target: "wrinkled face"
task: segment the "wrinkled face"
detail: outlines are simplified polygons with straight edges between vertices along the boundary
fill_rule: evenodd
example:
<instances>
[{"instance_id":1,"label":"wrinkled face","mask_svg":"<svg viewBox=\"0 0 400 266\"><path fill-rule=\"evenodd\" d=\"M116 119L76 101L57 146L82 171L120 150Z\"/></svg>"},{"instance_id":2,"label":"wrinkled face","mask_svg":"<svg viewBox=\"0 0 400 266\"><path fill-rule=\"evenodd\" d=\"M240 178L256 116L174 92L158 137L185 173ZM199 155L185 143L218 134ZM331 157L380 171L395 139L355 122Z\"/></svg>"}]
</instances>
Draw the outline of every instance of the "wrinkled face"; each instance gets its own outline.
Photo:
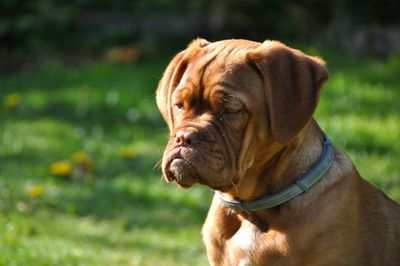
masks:
<instances>
[{"instance_id":1,"label":"wrinkled face","mask_svg":"<svg viewBox=\"0 0 400 266\"><path fill-rule=\"evenodd\" d=\"M232 186L238 173L242 151L247 148L244 144L248 127L253 113L258 112L260 118L265 111L264 98L261 79L256 72L245 60L245 51L256 44L249 43L244 47L229 46L229 42L227 45L211 44L205 47L190 51L192 55L187 59L183 59L175 66L175 74L170 82L176 84L169 92L166 99L169 116L170 138L163 157L162 170L165 177L168 181L176 180L182 187L188 187L198 182L209 186L215 189L224 190ZM263 130L263 126L258 129Z\"/></svg>"},{"instance_id":2,"label":"wrinkled face","mask_svg":"<svg viewBox=\"0 0 400 266\"><path fill-rule=\"evenodd\" d=\"M242 181L245 176L257 176L278 148L290 142L308 122L314 112L321 87L328 75L324 63L319 59L307 56L299 51L289 48L278 42L265 41L263 44L244 40L230 40L212 43L202 40L196 40L185 50L176 55L167 68L157 90L157 104L170 130L170 137L163 156L162 165L163 175L167 181L175 181L183 187L189 187L196 183L204 184L214 189L226 191Z\"/></svg>"}]
</instances>

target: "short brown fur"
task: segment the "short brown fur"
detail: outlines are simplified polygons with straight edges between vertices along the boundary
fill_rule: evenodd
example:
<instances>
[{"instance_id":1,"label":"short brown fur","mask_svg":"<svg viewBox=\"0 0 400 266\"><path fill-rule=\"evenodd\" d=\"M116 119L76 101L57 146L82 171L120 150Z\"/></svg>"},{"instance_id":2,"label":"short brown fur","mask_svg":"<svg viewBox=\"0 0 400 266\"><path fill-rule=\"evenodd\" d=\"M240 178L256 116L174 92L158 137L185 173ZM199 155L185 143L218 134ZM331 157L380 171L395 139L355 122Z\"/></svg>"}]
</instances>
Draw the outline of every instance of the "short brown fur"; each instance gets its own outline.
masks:
<instances>
[{"instance_id":1,"label":"short brown fur","mask_svg":"<svg viewBox=\"0 0 400 266\"><path fill-rule=\"evenodd\" d=\"M167 68L157 90L157 104L170 129L170 138L163 157L162 170L167 181L175 180L182 187L189 187L196 183L200 183L222 192L225 197L250 201L264 194L275 192L287 186L309 169L321 155L323 134L313 117L323 85L328 78L328 73L324 62L320 59L308 56L299 51L274 41L267 41L262 44L244 40L229 40L213 43L198 38L174 58ZM377 188L361 178L351 161L344 153L337 149L335 161L323 178L309 191L275 208L249 213L239 212L225 207L215 195L202 230L210 265L400 265L400 207Z\"/></svg>"}]
</instances>

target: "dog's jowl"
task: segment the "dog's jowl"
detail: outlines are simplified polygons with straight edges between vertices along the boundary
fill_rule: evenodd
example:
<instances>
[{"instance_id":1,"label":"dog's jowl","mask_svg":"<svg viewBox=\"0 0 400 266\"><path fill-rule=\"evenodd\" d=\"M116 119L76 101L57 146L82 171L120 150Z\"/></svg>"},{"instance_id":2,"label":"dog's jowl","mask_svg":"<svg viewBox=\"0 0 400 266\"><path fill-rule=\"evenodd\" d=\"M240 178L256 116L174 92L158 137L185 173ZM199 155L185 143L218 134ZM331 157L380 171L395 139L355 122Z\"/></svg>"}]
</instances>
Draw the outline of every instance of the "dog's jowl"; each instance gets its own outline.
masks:
<instances>
[{"instance_id":1,"label":"dog's jowl","mask_svg":"<svg viewBox=\"0 0 400 266\"><path fill-rule=\"evenodd\" d=\"M202 231L210 264L215 265L400 265L400 207L380 190L361 178L354 165L344 153L334 146L312 117L328 75L326 65L321 59L310 56L275 41L255 42L243 40L228 40L211 43L199 38L174 57L166 69L157 89L157 104L170 130L170 136L162 161L162 171L166 181L176 181L181 187L189 187L197 183L205 185L216 191Z\"/></svg>"}]
</instances>

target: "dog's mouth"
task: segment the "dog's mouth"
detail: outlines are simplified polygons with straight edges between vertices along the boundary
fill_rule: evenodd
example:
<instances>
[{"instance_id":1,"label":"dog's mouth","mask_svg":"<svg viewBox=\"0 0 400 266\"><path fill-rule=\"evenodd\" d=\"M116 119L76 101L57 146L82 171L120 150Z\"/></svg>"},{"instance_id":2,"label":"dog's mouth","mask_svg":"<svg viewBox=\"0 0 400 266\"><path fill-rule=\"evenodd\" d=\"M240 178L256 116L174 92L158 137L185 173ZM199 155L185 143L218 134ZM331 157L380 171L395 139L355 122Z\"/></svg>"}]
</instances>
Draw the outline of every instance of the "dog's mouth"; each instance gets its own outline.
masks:
<instances>
[{"instance_id":1,"label":"dog's mouth","mask_svg":"<svg viewBox=\"0 0 400 266\"><path fill-rule=\"evenodd\" d=\"M174 180L181 186L185 188L186 188L190 187L196 183L198 183L200 178L199 177L195 168L190 162L186 160L181 157L175 157L170 160L165 169L165 176L168 181L174 181Z\"/></svg>"},{"instance_id":2,"label":"dog's mouth","mask_svg":"<svg viewBox=\"0 0 400 266\"><path fill-rule=\"evenodd\" d=\"M215 172L211 170L211 166L203 163L199 156L194 156L193 153L198 154L190 149L182 148L176 148L164 155L165 162L162 168L164 176L167 182L176 181L178 185L184 188L188 188L197 183L207 186L215 190L224 190L227 186L226 182L229 181L225 178L223 178L222 172Z\"/></svg>"}]
</instances>

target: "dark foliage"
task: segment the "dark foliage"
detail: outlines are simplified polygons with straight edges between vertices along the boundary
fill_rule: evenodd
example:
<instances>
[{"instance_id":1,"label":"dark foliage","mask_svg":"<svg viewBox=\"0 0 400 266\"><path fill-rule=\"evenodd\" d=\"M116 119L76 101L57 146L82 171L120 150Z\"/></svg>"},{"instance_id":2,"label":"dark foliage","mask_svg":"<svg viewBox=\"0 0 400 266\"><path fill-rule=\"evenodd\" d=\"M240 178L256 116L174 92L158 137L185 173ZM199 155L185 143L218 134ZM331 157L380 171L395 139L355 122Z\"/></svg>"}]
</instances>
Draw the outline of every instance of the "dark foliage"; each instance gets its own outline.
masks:
<instances>
[{"instance_id":1,"label":"dark foliage","mask_svg":"<svg viewBox=\"0 0 400 266\"><path fill-rule=\"evenodd\" d=\"M400 10L400 2L395 0L336 1L332 0L287 0L283 1L275 0L266 1L262 0L223 0L219 1L211 0L138 0L134 1L126 0L117 1L95 0L38 0L34 1L12 0L0 0L0 45L3 50L25 50L39 52L43 51L80 49L93 50L110 46L136 42L152 42L173 35L168 41L180 39L186 41L199 35L211 38L238 37L263 40L267 37L290 39L303 41L312 38L320 38L337 31L351 29L358 25L376 25L385 26L399 24L400 18L396 13Z\"/></svg>"}]
</instances>

